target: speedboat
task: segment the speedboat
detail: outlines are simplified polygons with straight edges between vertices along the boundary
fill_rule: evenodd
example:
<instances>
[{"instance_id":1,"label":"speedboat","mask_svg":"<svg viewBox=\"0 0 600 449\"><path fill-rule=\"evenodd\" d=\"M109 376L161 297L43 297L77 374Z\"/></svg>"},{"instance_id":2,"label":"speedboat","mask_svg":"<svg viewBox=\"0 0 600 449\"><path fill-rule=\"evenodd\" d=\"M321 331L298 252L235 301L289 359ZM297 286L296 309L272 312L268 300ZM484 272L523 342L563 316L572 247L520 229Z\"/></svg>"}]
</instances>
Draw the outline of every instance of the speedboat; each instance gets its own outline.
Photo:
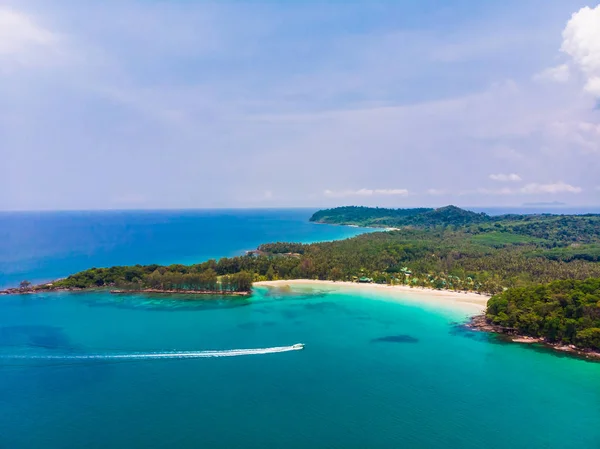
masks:
<instances>
[{"instance_id":1,"label":"speedboat","mask_svg":"<svg viewBox=\"0 0 600 449\"><path fill-rule=\"evenodd\" d=\"M301 343L297 343L299 344L295 344L291 347L294 349L299 349L297 350L304 349L305 344Z\"/></svg>"}]
</instances>

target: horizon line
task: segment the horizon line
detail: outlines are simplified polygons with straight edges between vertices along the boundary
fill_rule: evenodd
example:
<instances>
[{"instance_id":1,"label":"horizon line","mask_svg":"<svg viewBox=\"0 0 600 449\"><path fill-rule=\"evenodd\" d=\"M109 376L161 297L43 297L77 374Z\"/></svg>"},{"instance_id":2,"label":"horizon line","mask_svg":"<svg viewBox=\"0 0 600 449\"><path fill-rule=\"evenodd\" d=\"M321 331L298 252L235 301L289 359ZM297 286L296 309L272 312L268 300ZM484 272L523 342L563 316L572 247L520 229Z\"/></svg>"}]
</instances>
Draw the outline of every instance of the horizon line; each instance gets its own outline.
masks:
<instances>
[{"instance_id":1,"label":"horizon line","mask_svg":"<svg viewBox=\"0 0 600 449\"><path fill-rule=\"evenodd\" d=\"M71 209L0 209L0 213L41 213L64 212L148 212L183 211L200 211L255 210L319 210L343 207L361 207L391 209L405 209L428 208L436 209L451 206L455 206L464 209L489 209L512 208L527 208L531 209L548 208L558 209L579 208L596 208L600 209L600 204L594 205L585 205L551 204L553 203L543 204L500 205L485 206L481 205L459 206L452 204L448 204L440 206L406 206L402 207L371 205L350 204L333 206L281 206L259 207L245 206L229 207L193 207L171 208L167 207L149 208L125 208Z\"/></svg>"}]
</instances>

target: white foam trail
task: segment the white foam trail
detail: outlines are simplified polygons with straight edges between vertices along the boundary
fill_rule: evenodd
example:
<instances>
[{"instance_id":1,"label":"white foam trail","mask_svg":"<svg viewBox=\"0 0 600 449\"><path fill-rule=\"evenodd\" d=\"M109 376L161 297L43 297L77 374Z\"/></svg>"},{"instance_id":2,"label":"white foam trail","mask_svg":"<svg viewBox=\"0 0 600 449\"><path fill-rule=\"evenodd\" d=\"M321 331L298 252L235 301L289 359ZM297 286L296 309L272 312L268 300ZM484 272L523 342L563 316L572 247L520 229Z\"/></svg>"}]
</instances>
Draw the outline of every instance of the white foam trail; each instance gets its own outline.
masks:
<instances>
[{"instance_id":1,"label":"white foam trail","mask_svg":"<svg viewBox=\"0 0 600 449\"><path fill-rule=\"evenodd\" d=\"M279 353L293 351L302 349L302 347L296 346L283 346L281 347L260 348L252 349L239 349L208 351L183 351L161 352L138 353L116 354L107 354L55 355L14 355L0 356L0 358L8 359L32 359L55 360L112 360L117 359L126 360L149 359L174 359L197 358L222 357L229 357L266 354Z\"/></svg>"}]
</instances>

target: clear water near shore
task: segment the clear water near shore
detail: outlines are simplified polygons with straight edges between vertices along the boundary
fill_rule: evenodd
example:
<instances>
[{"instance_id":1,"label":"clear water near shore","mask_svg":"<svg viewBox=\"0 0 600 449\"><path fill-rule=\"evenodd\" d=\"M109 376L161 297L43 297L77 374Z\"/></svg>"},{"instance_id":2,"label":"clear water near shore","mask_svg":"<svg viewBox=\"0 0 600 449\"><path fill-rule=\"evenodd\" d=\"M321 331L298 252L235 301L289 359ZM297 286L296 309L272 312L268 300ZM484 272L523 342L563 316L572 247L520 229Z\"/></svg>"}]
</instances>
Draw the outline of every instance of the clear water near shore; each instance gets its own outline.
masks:
<instances>
[{"instance_id":1,"label":"clear water near shore","mask_svg":"<svg viewBox=\"0 0 600 449\"><path fill-rule=\"evenodd\" d=\"M216 358L119 360L11 360L0 357L0 445L15 449L83 447L180 448L260 448L264 447L393 448L566 448L597 447L600 443L600 364L564 357L530 347L496 342L485 334L469 332L459 325L466 319L466 311L380 295L335 288L269 289L261 286L251 299L186 300L139 296L116 297L105 293L63 293L3 298L0 304L0 347L3 355L54 355L152 353L167 351L229 350L233 348L273 348L305 342L305 350Z\"/></svg>"}]
</instances>

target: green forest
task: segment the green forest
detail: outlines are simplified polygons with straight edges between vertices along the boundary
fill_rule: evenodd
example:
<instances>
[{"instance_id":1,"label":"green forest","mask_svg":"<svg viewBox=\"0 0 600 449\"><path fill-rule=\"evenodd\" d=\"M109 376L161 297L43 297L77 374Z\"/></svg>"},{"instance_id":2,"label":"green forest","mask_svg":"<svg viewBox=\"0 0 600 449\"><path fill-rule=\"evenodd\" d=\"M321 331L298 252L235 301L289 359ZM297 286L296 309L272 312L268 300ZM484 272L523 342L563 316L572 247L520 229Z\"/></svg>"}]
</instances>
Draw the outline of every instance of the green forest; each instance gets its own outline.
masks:
<instances>
[{"instance_id":1,"label":"green forest","mask_svg":"<svg viewBox=\"0 0 600 449\"><path fill-rule=\"evenodd\" d=\"M590 278L585 280L569 280L555 281L548 284L510 289L494 296L489 300L486 317L491 323L510 329L514 329L520 334L535 337L542 337L551 342L570 344L580 347L600 350L600 278Z\"/></svg>"},{"instance_id":2,"label":"green forest","mask_svg":"<svg viewBox=\"0 0 600 449\"><path fill-rule=\"evenodd\" d=\"M389 209L350 206L317 211L309 220L314 222L343 225L357 225L366 227L405 228L452 228L481 233L496 232L538 238L557 243L577 242L586 243L600 241L600 214L574 215L532 214L525 215L511 214L494 216L465 210L452 205L435 209Z\"/></svg>"},{"instance_id":3,"label":"green forest","mask_svg":"<svg viewBox=\"0 0 600 449\"><path fill-rule=\"evenodd\" d=\"M40 286L35 288L91 288L116 287L121 289L140 290L146 289L170 291L184 291L223 293L248 292L252 289L253 276L250 272L237 271L218 276L211 263L187 266L177 264L168 266L151 265L119 266L107 268L94 268L77 273L62 280L56 281L50 285Z\"/></svg>"}]
</instances>

